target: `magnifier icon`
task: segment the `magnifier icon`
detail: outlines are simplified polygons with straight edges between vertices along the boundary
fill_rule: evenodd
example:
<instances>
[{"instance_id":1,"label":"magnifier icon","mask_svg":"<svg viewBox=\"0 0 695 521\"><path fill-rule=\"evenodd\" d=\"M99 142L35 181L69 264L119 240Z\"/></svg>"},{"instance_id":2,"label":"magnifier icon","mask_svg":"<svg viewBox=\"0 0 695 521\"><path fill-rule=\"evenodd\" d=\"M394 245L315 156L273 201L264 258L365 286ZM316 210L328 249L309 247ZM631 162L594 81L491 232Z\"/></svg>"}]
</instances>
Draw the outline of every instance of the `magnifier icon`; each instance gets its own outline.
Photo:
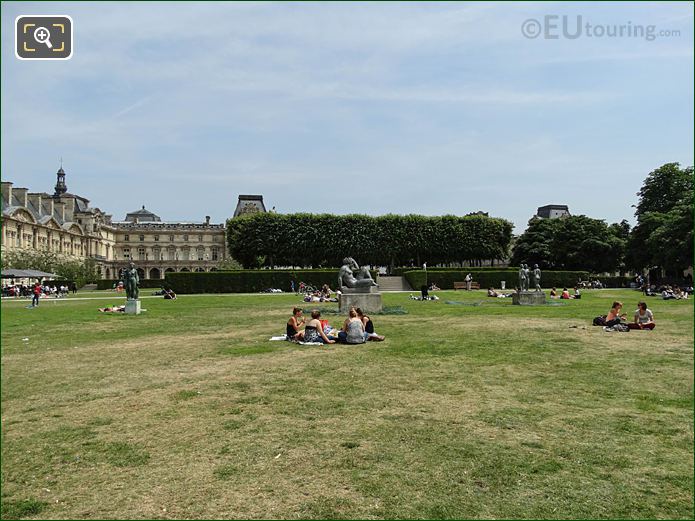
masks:
<instances>
[{"instance_id":1,"label":"magnifier icon","mask_svg":"<svg viewBox=\"0 0 695 521\"><path fill-rule=\"evenodd\" d=\"M34 32L34 39L39 43L45 43L50 50L53 47L50 41L50 34L49 30L44 27L38 27Z\"/></svg>"}]
</instances>

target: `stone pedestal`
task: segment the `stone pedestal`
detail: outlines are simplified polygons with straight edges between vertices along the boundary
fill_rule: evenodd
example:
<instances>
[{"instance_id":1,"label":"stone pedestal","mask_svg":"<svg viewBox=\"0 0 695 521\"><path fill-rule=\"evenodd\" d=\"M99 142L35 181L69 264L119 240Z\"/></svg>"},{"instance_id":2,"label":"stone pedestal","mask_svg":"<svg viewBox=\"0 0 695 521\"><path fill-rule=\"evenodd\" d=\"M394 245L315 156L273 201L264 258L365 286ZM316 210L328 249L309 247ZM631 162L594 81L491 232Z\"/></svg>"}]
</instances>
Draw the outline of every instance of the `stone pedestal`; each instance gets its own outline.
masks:
<instances>
[{"instance_id":1,"label":"stone pedestal","mask_svg":"<svg viewBox=\"0 0 695 521\"><path fill-rule=\"evenodd\" d=\"M535 291L525 291L512 294L512 303L515 305L543 305L547 304L546 296L543 292Z\"/></svg>"},{"instance_id":2,"label":"stone pedestal","mask_svg":"<svg viewBox=\"0 0 695 521\"><path fill-rule=\"evenodd\" d=\"M125 314L132 314L137 315L141 313L141 302L138 298L137 300L127 299L125 306Z\"/></svg>"},{"instance_id":3,"label":"stone pedestal","mask_svg":"<svg viewBox=\"0 0 695 521\"><path fill-rule=\"evenodd\" d=\"M359 307L366 313L381 312L383 309L382 298L381 294L376 291L362 292L356 292L352 291L348 293L344 291L339 298L339 309L341 313L347 313L350 307Z\"/></svg>"}]
</instances>

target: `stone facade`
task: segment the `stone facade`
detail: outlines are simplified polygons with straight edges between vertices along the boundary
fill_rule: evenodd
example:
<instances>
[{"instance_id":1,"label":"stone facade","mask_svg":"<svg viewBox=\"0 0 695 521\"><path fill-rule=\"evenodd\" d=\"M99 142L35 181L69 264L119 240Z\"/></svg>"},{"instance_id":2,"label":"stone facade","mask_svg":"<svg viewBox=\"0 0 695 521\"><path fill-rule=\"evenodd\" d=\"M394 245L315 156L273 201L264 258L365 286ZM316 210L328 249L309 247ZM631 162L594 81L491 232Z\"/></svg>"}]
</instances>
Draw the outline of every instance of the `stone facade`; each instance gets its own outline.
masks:
<instances>
[{"instance_id":1,"label":"stone facade","mask_svg":"<svg viewBox=\"0 0 695 521\"><path fill-rule=\"evenodd\" d=\"M214 271L219 263L227 258L224 224L211 224L208 216L203 222L166 222L144 208L127 214L125 221L115 222L110 215L89 206L89 200L67 192L65 173L62 168L57 173L58 181L53 195L46 193L29 193L27 188L15 188L12 182L2 182L2 253L18 249L48 251L74 258L95 258L103 279L117 279L120 270L134 261L143 279L163 279L166 272L177 271Z\"/></svg>"},{"instance_id":2,"label":"stone facade","mask_svg":"<svg viewBox=\"0 0 695 521\"><path fill-rule=\"evenodd\" d=\"M114 257L116 229L111 220L111 216L96 208L90 207L87 199L67 192L60 183L65 174L61 168L58 172L59 182L56 186L56 192L52 195L43 192L31 193L25 188L15 188L11 182L2 182L2 253L20 249L50 252L74 258L94 258L102 272L107 269Z\"/></svg>"}]
</instances>

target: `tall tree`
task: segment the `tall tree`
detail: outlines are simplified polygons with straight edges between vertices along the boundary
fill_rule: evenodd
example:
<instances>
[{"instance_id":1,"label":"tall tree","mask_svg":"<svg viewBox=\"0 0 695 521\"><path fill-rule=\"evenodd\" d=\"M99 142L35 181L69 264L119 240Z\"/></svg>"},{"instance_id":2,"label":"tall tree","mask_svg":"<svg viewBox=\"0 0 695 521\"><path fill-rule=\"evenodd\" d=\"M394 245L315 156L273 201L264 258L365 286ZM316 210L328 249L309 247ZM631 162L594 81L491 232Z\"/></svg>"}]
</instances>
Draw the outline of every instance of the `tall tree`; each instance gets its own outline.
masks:
<instances>
[{"instance_id":1,"label":"tall tree","mask_svg":"<svg viewBox=\"0 0 695 521\"><path fill-rule=\"evenodd\" d=\"M541 267L574 270L580 269L598 273L618 270L622 269L626 241L624 223L608 225L602 220L590 218L582 215L552 219L532 218L526 231L517 239L512 258L512 264L527 263L531 265L537 264Z\"/></svg>"},{"instance_id":2,"label":"tall tree","mask_svg":"<svg viewBox=\"0 0 695 521\"><path fill-rule=\"evenodd\" d=\"M640 269L647 267L660 266L675 273L693 265L693 193L694 179L692 166L681 169L679 163L667 163L649 174L638 194L639 200L635 214L638 222L629 237L627 261L631 268Z\"/></svg>"}]
</instances>

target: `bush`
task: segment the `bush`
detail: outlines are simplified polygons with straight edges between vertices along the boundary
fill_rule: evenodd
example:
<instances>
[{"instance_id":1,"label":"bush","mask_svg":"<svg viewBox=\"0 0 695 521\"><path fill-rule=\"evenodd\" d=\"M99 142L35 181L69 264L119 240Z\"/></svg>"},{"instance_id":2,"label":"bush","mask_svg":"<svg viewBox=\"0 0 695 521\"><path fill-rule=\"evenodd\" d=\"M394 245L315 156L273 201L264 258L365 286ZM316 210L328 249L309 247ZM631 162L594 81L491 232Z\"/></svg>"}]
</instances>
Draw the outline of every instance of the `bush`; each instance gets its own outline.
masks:
<instances>
[{"instance_id":1,"label":"bush","mask_svg":"<svg viewBox=\"0 0 695 521\"><path fill-rule=\"evenodd\" d=\"M160 288L167 285L166 279L140 279L139 288ZM96 282L98 290L113 289L115 284L117 284L121 279L101 279Z\"/></svg>"},{"instance_id":2,"label":"bush","mask_svg":"<svg viewBox=\"0 0 695 521\"><path fill-rule=\"evenodd\" d=\"M602 283L604 287L611 288L629 288L631 282L634 282L634 277L606 276L592 276L590 280L594 280L598 279Z\"/></svg>"},{"instance_id":3,"label":"bush","mask_svg":"<svg viewBox=\"0 0 695 521\"><path fill-rule=\"evenodd\" d=\"M426 261L434 265L475 259L494 259L506 257L511 240L512 224L507 220L478 215L460 217L449 215L439 217L416 215L386 215L382 216L311 214L279 214L271 212L254 214L230 219L227 223L227 241L230 254L247 268L283 266L339 267L346 256L354 257L361 265L406 265L412 262L419 266Z\"/></svg>"},{"instance_id":4,"label":"bush","mask_svg":"<svg viewBox=\"0 0 695 521\"><path fill-rule=\"evenodd\" d=\"M270 288L278 288L286 292L290 291L291 281L295 283L297 289L300 281L318 288L327 283L331 288L336 288L339 269L321 269L319 270L247 270L204 272L186 272L166 273L166 285L171 287L177 293L185 294L204 293L244 293L257 292ZM376 273L372 271L372 277L376 278Z\"/></svg>"},{"instance_id":5,"label":"bush","mask_svg":"<svg viewBox=\"0 0 695 521\"><path fill-rule=\"evenodd\" d=\"M505 268L497 266L471 267L429 267L428 265L427 270L428 273L434 272L455 271L459 272L463 271L465 277L465 274L469 273L485 271L503 271L510 270L517 272L518 268ZM419 267L401 267L393 268L391 274L393 276L403 276L410 271L418 271Z\"/></svg>"},{"instance_id":6,"label":"bush","mask_svg":"<svg viewBox=\"0 0 695 521\"><path fill-rule=\"evenodd\" d=\"M468 273L472 273L473 281L480 284L481 289L492 287L501 288L501 281L505 280L507 289L514 289L518 284L518 269L508 269L495 270L487 269L482 270L474 269L452 270L427 270L427 284L434 283L442 289L453 289L455 282L463 282L465 277ZM556 287L574 287L578 279L586 280L589 275L586 271L551 271L547 270L542 272L541 283L543 288ZM414 289L419 289L425 282L425 270L415 270L404 273L405 278ZM532 280L529 286L533 286Z\"/></svg>"}]
</instances>

